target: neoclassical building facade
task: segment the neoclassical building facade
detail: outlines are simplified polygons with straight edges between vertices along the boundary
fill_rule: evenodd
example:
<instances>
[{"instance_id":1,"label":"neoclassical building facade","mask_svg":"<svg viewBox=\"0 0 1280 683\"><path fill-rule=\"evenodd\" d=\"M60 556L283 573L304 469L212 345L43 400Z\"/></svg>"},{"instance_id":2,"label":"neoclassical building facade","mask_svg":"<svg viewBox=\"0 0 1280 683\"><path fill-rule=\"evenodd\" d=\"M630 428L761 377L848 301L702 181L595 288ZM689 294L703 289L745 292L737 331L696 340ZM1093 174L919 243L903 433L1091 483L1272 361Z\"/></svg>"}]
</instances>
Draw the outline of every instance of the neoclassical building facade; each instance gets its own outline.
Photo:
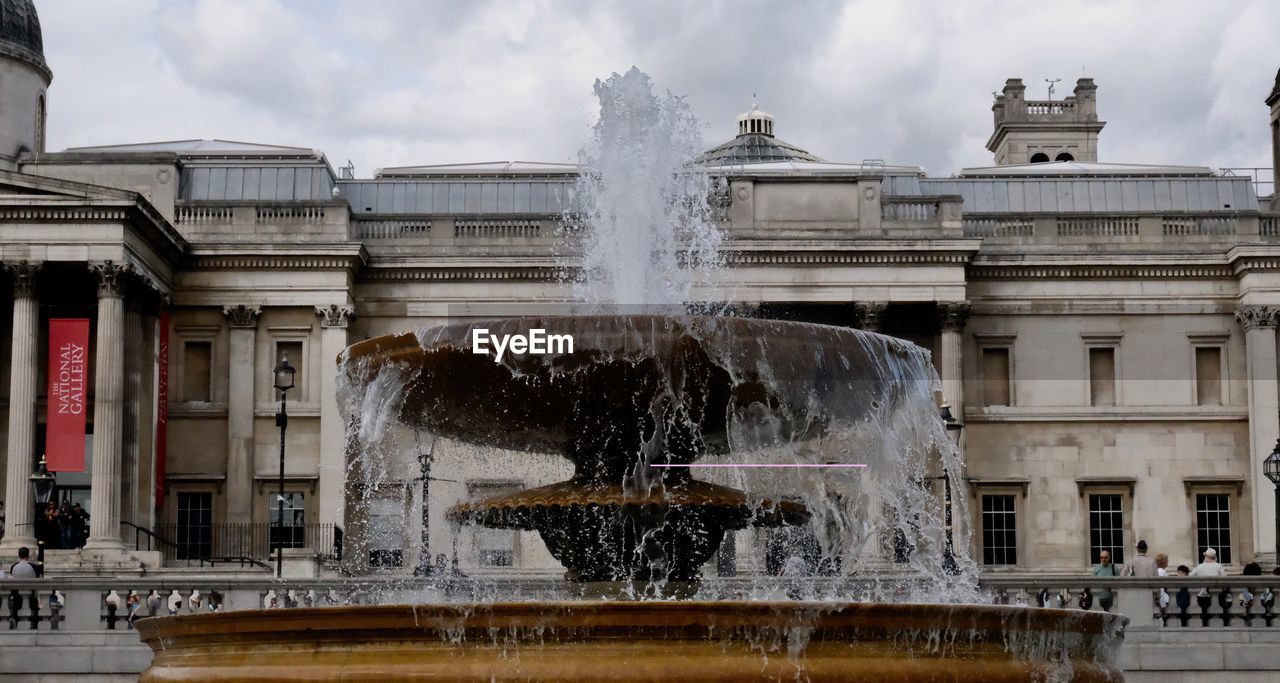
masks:
<instances>
[{"instance_id":1,"label":"neoclassical building facade","mask_svg":"<svg viewBox=\"0 0 1280 683\"><path fill-rule=\"evenodd\" d=\"M344 423L335 400L335 359L349 343L493 310L567 301L562 218L572 207L574 166L511 162L389 168L368 179L334 167L317 150L202 139L44 151L44 93L51 83L31 2L3 0L0 11L0 251L9 296L0 302L0 417L6 520L0 555L35 543L36 515L30 478L45 447L50 319L90 320L86 472L57 472L56 500L80 501L91 514L85 547L47 550L49 572L158 571L202 558L266 560L270 543L282 542L290 573L412 572L420 559L455 558L468 574L559 572L534 533L449 530L443 511L462 499L556 480L558 465L512 453L480 463L441 455L427 470L407 466L361 505L381 540L338 562L333 558L348 516ZM730 285L736 303L765 315L856 327L908 339L931 351L953 413L962 420L970 552L990 571L1082 571L1105 548L1121 560L1140 537L1178 565L1212 545L1228 565L1276 561L1274 492L1260 467L1280 436L1276 325L1280 320L1280 210L1273 184L1197 166L1102 163L1096 85L1086 77L1062 100L1030 101L1020 80L1011 78L993 103L992 166L935 178L912 166L831 162L775 137L773 117L754 109L740 117L735 136L698 160L727 183L717 196L728 264L706 288ZM285 355L299 372L288 398L285 529L274 532L279 445L272 368ZM769 571L768 538L739 531L734 562L739 572ZM1266 99L1274 149L1280 149L1280 78Z\"/></svg>"}]
</instances>

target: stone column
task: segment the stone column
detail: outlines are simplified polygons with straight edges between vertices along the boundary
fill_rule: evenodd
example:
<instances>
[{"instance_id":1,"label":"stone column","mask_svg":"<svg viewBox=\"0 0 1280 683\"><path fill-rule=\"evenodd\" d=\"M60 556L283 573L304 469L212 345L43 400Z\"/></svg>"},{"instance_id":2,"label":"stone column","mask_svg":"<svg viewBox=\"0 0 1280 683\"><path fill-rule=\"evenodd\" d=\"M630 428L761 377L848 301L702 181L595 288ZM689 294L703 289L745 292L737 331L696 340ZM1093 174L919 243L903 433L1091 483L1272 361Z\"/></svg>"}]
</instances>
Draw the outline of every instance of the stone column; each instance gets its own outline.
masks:
<instances>
[{"instance_id":1,"label":"stone column","mask_svg":"<svg viewBox=\"0 0 1280 683\"><path fill-rule=\"evenodd\" d=\"M882 323L883 315L888 306L887 302L860 302L854 304L854 317L853 326L857 329L869 332L880 332Z\"/></svg>"},{"instance_id":2,"label":"stone column","mask_svg":"<svg viewBox=\"0 0 1280 683\"><path fill-rule=\"evenodd\" d=\"M327 307L315 307L321 324L320 385L321 419L320 431L319 516L320 524L344 525L346 464L346 426L339 411L336 396L337 358L348 346L348 326L355 317L354 307L342 305L331 305Z\"/></svg>"},{"instance_id":3,"label":"stone column","mask_svg":"<svg viewBox=\"0 0 1280 683\"><path fill-rule=\"evenodd\" d=\"M962 364L963 332L969 315L970 305L966 302L938 302L937 309L940 326L940 373L942 381L944 402L951 407L952 414L957 420L964 421L963 405Z\"/></svg>"},{"instance_id":4,"label":"stone column","mask_svg":"<svg viewBox=\"0 0 1280 683\"><path fill-rule=\"evenodd\" d=\"M109 551L124 551L120 527L124 382L125 374L124 323L124 295L131 266L107 262L91 266L99 279L94 410L94 432L91 487L90 534L85 546L86 550Z\"/></svg>"},{"instance_id":5,"label":"stone column","mask_svg":"<svg viewBox=\"0 0 1280 683\"><path fill-rule=\"evenodd\" d=\"M0 545L0 553L7 557L16 555L17 548L26 546L35 551L34 522L34 496L29 478L37 463L34 451L36 422L39 307L35 286L35 277L40 266L23 262L8 268L14 276L12 343L7 442L7 460L5 486L6 516L5 535Z\"/></svg>"},{"instance_id":6,"label":"stone column","mask_svg":"<svg viewBox=\"0 0 1280 683\"><path fill-rule=\"evenodd\" d=\"M142 373L144 344L143 317L140 304L134 299L125 305L124 326L124 393L122 442L121 511L121 521L141 526L138 520L138 501L144 497L139 472L141 457L140 438L142 426L139 421L142 410L142 394L143 384ZM125 529L125 538L132 539L134 534L133 529Z\"/></svg>"},{"instance_id":7,"label":"stone column","mask_svg":"<svg viewBox=\"0 0 1280 683\"><path fill-rule=\"evenodd\" d=\"M229 326L228 447L226 481L226 521L232 523L248 523L252 521L253 481L255 464L254 453L254 382L256 337L256 327L262 308L255 306L238 305L225 307L223 311Z\"/></svg>"},{"instance_id":8,"label":"stone column","mask_svg":"<svg viewBox=\"0 0 1280 683\"><path fill-rule=\"evenodd\" d=\"M1253 514L1253 544L1255 556L1262 565L1269 566L1275 563L1275 507L1273 486L1263 473L1263 462L1275 446L1280 435L1280 396L1277 383L1277 346L1276 333L1278 308L1269 306L1244 305L1237 310L1236 319L1244 329L1247 361L1250 439L1249 487L1252 495L1251 505Z\"/></svg>"}]
</instances>

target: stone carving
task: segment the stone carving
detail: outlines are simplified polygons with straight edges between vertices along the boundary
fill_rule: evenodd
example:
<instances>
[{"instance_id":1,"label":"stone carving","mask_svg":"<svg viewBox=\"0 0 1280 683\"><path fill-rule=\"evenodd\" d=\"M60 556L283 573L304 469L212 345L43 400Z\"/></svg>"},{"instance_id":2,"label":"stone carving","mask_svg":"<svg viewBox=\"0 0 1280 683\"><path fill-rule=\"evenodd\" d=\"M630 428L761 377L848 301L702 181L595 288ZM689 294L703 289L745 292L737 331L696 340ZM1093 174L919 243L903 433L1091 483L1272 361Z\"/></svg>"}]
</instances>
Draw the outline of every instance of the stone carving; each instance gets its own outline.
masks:
<instances>
[{"instance_id":1,"label":"stone carving","mask_svg":"<svg viewBox=\"0 0 1280 683\"><path fill-rule=\"evenodd\" d=\"M970 304L966 302L938 302L937 307L937 313L941 329L945 331L963 332L970 312Z\"/></svg>"},{"instance_id":2,"label":"stone carving","mask_svg":"<svg viewBox=\"0 0 1280 683\"><path fill-rule=\"evenodd\" d=\"M1266 328L1275 328L1277 324L1277 317L1280 310L1275 306L1243 305L1236 310L1236 319L1246 332L1253 329Z\"/></svg>"},{"instance_id":3,"label":"stone carving","mask_svg":"<svg viewBox=\"0 0 1280 683\"><path fill-rule=\"evenodd\" d=\"M92 271L99 281L99 298L112 297L123 297L130 284L131 277L134 273L133 265L129 264L118 264L108 260L91 266Z\"/></svg>"},{"instance_id":4,"label":"stone carving","mask_svg":"<svg viewBox=\"0 0 1280 683\"><path fill-rule=\"evenodd\" d=\"M354 320L356 316L354 307L350 306L342 306L335 304L327 306L317 306L315 310L316 315L320 317L322 327L331 327L344 328L348 326L350 322Z\"/></svg>"},{"instance_id":5,"label":"stone carving","mask_svg":"<svg viewBox=\"0 0 1280 683\"><path fill-rule=\"evenodd\" d=\"M242 304L234 306L227 306L223 308L223 314L227 318L229 326L235 328L251 328L256 326L257 320L261 313L261 307L257 306L249 306Z\"/></svg>"},{"instance_id":6,"label":"stone carving","mask_svg":"<svg viewBox=\"0 0 1280 683\"><path fill-rule=\"evenodd\" d=\"M34 297L36 291L35 278L43 264L22 261L15 264L10 264L5 267L14 277L13 294L15 298L25 298Z\"/></svg>"},{"instance_id":7,"label":"stone carving","mask_svg":"<svg viewBox=\"0 0 1280 683\"><path fill-rule=\"evenodd\" d=\"M854 304L854 328L870 332L878 332L881 327L882 318L887 306L887 302L860 302Z\"/></svg>"}]
</instances>

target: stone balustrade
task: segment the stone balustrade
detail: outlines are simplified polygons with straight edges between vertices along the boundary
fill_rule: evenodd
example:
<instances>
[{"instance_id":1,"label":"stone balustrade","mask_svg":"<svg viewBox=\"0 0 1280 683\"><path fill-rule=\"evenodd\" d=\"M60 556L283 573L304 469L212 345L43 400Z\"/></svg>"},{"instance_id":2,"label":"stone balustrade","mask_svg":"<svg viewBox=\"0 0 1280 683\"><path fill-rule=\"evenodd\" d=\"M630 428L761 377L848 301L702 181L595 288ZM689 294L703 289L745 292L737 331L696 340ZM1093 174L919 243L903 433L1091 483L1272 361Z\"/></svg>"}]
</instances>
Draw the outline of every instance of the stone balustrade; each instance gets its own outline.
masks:
<instances>
[{"instance_id":1,"label":"stone balustrade","mask_svg":"<svg viewBox=\"0 0 1280 683\"><path fill-rule=\"evenodd\" d=\"M991 243L1064 245L1079 244L1156 244L1167 245L1190 244L1231 244L1261 241L1280 241L1280 215L1244 213L1128 213L1118 214L966 214L963 219L964 236L981 238Z\"/></svg>"},{"instance_id":2,"label":"stone balustrade","mask_svg":"<svg viewBox=\"0 0 1280 683\"><path fill-rule=\"evenodd\" d=\"M1069 100L1025 100L1026 114L1034 116L1062 116L1074 114L1075 109L1075 101Z\"/></svg>"}]
</instances>

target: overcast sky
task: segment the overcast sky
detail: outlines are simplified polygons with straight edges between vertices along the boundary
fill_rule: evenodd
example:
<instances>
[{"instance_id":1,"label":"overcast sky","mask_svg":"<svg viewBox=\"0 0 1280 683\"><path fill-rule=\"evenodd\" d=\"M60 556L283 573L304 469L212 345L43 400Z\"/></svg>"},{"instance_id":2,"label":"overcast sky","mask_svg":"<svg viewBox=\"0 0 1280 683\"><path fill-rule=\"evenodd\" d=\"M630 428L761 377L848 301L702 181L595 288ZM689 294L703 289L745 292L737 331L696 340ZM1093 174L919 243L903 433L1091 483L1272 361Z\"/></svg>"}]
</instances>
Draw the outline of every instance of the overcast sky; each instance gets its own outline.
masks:
<instances>
[{"instance_id":1,"label":"overcast sky","mask_svg":"<svg viewBox=\"0 0 1280 683\"><path fill-rule=\"evenodd\" d=\"M1267 96L1280 66L1280 1L1045 2L755 1L622 2L351 0L36 0L54 79L49 98L49 147L214 137L322 149L336 168L350 158L363 178L384 166L502 160L571 161L595 117L592 82L635 65L651 75L656 86L688 97L703 124L707 147L733 137L735 115L748 108L756 92L760 108L775 115L777 136L832 161L882 160L923 166L933 175L992 162L984 144L992 129L991 96L1011 76L1023 77L1030 98L1045 97L1045 78L1061 78L1055 97L1067 95L1082 72L1096 79L1101 119L1100 161L1269 167Z\"/></svg>"}]
</instances>

